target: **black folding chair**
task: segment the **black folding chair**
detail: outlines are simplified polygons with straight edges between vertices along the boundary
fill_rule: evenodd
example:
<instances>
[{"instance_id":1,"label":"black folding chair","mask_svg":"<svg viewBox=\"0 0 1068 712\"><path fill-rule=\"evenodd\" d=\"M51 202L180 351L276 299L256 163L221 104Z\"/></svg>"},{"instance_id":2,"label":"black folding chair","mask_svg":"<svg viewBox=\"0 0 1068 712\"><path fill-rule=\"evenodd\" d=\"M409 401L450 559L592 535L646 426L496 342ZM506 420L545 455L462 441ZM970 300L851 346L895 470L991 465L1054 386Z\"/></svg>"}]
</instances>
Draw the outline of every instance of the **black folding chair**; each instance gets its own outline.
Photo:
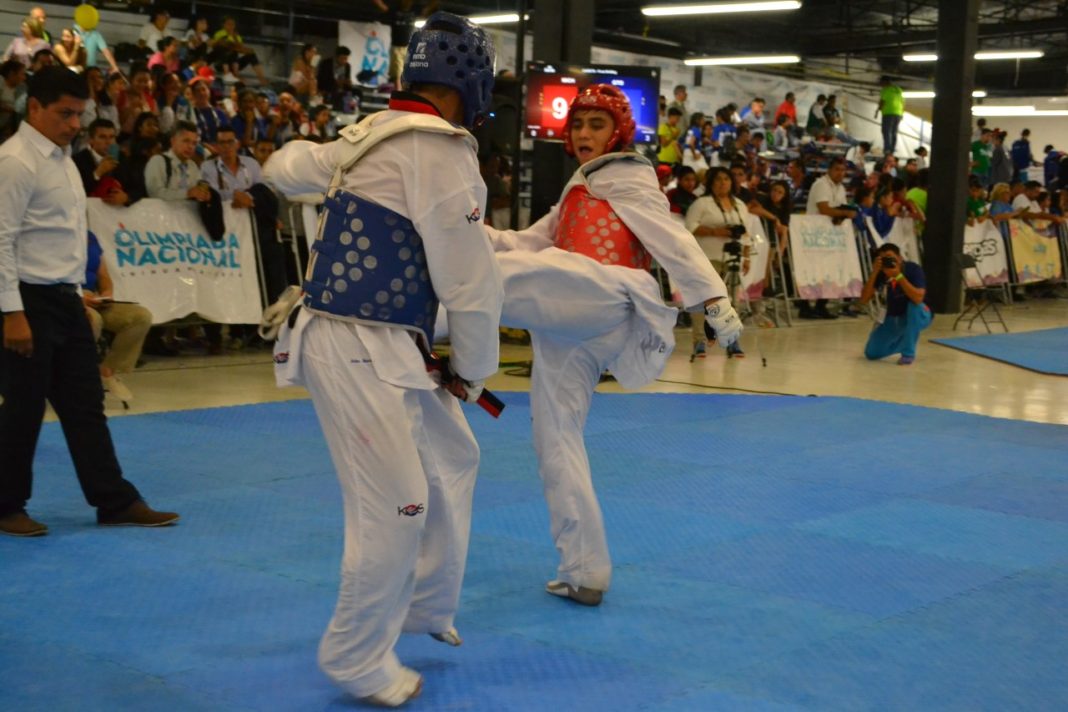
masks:
<instances>
[{"instance_id":1,"label":"black folding chair","mask_svg":"<svg viewBox=\"0 0 1068 712\"><path fill-rule=\"evenodd\" d=\"M996 321L1001 324L1006 333L1010 332L993 297L1001 297L1004 291L1001 285L987 285L978 267L977 261L973 255L967 254L962 254L957 257L965 290L965 309L957 318L953 325L953 330L957 330L957 325L963 320L967 318L967 325L969 329L977 318L981 320L988 333L993 333L989 324ZM992 310L997 319L988 319L986 314L988 310Z\"/></svg>"}]
</instances>

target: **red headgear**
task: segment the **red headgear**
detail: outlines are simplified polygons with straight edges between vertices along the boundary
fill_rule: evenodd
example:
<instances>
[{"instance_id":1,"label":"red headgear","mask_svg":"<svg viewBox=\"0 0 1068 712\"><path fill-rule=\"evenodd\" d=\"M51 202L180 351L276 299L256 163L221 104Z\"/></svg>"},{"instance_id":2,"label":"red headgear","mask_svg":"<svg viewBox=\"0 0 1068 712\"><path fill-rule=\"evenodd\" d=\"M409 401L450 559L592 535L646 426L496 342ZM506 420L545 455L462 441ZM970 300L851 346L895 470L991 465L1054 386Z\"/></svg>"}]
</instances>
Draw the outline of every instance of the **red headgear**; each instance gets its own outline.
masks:
<instances>
[{"instance_id":1,"label":"red headgear","mask_svg":"<svg viewBox=\"0 0 1068 712\"><path fill-rule=\"evenodd\" d=\"M636 129L629 102L625 94L614 86L603 84L592 84L577 95L569 107L564 134L564 145L566 153L573 156L574 152L571 136L571 124L574 114L581 110L600 110L608 112L613 118L614 130L606 147L606 151L618 151L630 145L633 141Z\"/></svg>"}]
</instances>

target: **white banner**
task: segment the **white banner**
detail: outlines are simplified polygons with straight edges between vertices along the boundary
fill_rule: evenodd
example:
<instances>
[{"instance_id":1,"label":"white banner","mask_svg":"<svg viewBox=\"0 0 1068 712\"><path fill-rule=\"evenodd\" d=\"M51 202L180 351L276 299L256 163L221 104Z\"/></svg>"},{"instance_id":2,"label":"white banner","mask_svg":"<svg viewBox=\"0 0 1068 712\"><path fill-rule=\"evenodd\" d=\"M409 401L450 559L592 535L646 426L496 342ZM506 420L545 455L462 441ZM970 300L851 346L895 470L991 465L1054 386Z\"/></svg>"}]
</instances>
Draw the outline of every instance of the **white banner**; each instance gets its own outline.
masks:
<instances>
[{"instance_id":1,"label":"white banner","mask_svg":"<svg viewBox=\"0 0 1068 712\"><path fill-rule=\"evenodd\" d=\"M354 80L363 71L370 70L375 73L373 77L357 83L367 86L375 86L388 83L389 75L391 40L391 29L389 25L380 23L361 23L345 21L338 21L339 45L348 47L352 53L350 60L353 69L352 73Z\"/></svg>"},{"instance_id":2,"label":"white banner","mask_svg":"<svg viewBox=\"0 0 1068 712\"><path fill-rule=\"evenodd\" d=\"M884 239L875 228L872 217L865 217L865 222L871 237L877 247L889 242L898 246L904 259L922 265L918 239L916 234L914 218L894 218L890 232Z\"/></svg>"},{"instance_id":3,"label":"white banner","mask_svg":"<svg viewBox=\"0 0 1068 712\"><path fill-rule=\"evenodd\" d=\"M1062 268L1060 250L1060 241L1055 232L1050 236L1047 223L1039 230L1025 220L1008 220L1008 225L1016 280L1015 284L1025 284L1047 280L1059 280L1062 276Z\"/></svg>"},{"instance_id":4,"label":"white banner","mask_svg":"<svg viewBox=\"0 0 1068 712\"><path fill-rule=\"evenodd\" d=\"M226 204L223 212L227 231L223 241L214 242L207 236L196 207L191 201L142 200L129 207L112 207L97 199L88 199L88 224L103 249L103 257L113 282L115 299L140 303L153 313L153 323L160 324L195 313L210 321L231 324L259 323L261 312L261 301L251 215L248 210L237 210Z\"/></svg>"},{"instance_id":5,"label":"white banner","mask_svg":"<svg viewBox=\"0 0 1068 712\"><path fill-rule=\"evenodd\" d=\"M860 296L863 283L863 279L854 231L850 220L834 225L830 217L819 215L792 215L789 228L791 258L796 289L799 297L806 299L836 299Z\"/></svg>"},{"instance_id":6,"label":"white banner","mask_svg":"<svg viewBox=\"0 0 1068 712\"><path fill-rule=\"evenodd\" d=\"M964 233L963 252L975 258L977 264L978 276L975 270L967 270L964 275L968 287L975 288L984 286L978 282L980 274L985 285L1000 285L1009 282L1009 270L1004 238L996 225L988 219L973 226L966 225Z\"/></svg>"}]
</instances>

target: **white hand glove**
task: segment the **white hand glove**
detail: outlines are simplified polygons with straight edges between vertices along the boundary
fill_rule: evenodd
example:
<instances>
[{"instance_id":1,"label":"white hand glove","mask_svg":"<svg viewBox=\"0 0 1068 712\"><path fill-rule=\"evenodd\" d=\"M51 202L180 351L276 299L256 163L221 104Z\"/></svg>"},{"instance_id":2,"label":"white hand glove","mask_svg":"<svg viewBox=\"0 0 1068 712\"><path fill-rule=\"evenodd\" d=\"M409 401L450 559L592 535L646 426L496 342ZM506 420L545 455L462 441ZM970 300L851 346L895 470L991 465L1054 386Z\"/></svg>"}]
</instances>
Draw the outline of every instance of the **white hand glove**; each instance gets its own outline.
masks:
<instances>
[{"instance_id":1,"label":"white hand glove","mask_svg":"<svg viewBox=\"0 0 1068 712\"><path fill-rule=\"evenodd\" d=\"M301 299L302 291L301 287L290 285L282 294L277 301L264 310L258 330L260 337L267 341L271 341L276 338L281 327L289 316L295 306Z\"/></svg>"},{"instance_id":2,"label":"white hand glove","mask_svg":"<svg viewBox=\"0 0 1068 712\"><path fill-rule=\"evenodd\" d=\"M743 326L734 308L727 299L723 298L705 307L706 321L715 332L718 345L722 348L726 348L738 340L743 330Z\"/></svg>"}]
</instances>

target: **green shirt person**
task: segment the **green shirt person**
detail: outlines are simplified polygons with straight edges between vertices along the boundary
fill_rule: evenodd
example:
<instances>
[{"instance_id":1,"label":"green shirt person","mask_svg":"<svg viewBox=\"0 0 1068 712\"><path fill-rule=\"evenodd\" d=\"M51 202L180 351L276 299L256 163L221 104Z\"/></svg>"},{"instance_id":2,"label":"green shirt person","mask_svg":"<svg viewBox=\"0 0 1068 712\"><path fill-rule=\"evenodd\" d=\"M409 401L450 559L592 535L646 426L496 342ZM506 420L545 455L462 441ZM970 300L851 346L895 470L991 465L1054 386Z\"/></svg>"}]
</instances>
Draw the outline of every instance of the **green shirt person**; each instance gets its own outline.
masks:
<instances>
[{"instance_id":1,"label":"green shirt person","mask_svg":"<svg viewBox=\"0 0 1068 712\"><path fill-rule=\"evenodd\" d=\"M992 130L984 128L980 134L980 138L971 144L971 174L977 176L984 185L989 179L993 148L991 144L992 136Z\"/></svg>"},{"instance_id":2,"label":"green shirt person","mask_svg":"<svg viewBox=\"0 0 1068 712\"><path fill-rule=\"evenodd\" d=\"M899 125L904 115L904 100L901 87L896 85L889 76L883 76L880 80L881 89L879 103L876 114L882 113L882 130L884 155L890 155L895 152Z\"/></svg>"}]
</instances>

